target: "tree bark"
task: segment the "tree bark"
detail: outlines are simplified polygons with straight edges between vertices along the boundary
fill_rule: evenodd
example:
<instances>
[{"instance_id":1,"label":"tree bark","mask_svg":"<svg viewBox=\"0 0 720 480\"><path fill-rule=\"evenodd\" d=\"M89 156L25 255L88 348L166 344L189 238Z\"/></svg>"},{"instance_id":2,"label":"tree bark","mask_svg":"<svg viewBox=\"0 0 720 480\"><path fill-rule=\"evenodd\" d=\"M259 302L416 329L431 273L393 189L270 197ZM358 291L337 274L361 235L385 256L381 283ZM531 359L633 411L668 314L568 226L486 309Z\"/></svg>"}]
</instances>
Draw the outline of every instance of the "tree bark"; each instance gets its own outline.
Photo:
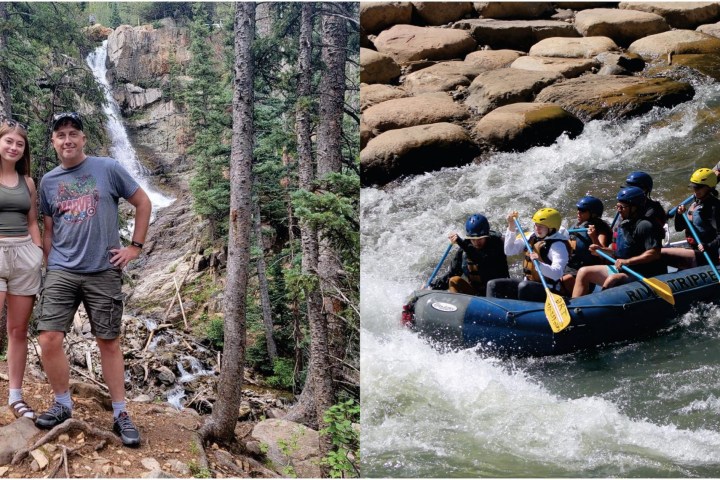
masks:
<instances>
[{"instance_id":1,"label":"tree bark","mask_svg":"<svg viewBox=\"0 0 720 480\"><path fill-rule=\"evenodd\" d=\"M0 69L0 117L5 118L11 118L12 109L11 108L11 99L8 76L4 69ZM7 56L7 37L4 29L0 35L0 55L6 58ZM7 4L4 2L0 2L0 21L2 24L6 24L8 19L7 8ZM27 123L27 119L22 121Z\"/></svg>"},{"instance_id":2,"label":"tree bark","mask_svg":"<svg viewBox=\"0 0 720 480\"><path fill-rule=\"evenodd\" d=\"M250 252L252 165L254 142L253 106L254 102L253 82L254 78L254 63L252 48L255 31L255 4L250 2L238 2L235 8L235 68L233 106L233 129L230 168L230 206L228 260L224 307L224 358L218 382L218 397L211 416L199 432L204 441L214 439L227 442L233 439L241 397L245 352L247 280Z\"/></svg>"},{"instance_id":3,"label":"tree bark","mask_svg":"<svg viewBox=\"0 0 720 480\"><path fill-rule=\"evenodd\" d=\"M272 315L272 307L270 301L264 254L264 248L262 239L261 216L259 201L254 203L254 227L256 239L260 252L256 262L257 268L258 280L261 298L261 302L268 355L273 365L277 357L277 348L274 339L274 329Z\"/></svg>"},{"instance_id":4,"label":"tree bark","mask_svg":"<svg viewBox=\"0 0 720 480\"><path fill-rule=\"evenodd\" d=\"M323 66L320 81L319 122L317 139L318 171L318 178L322 180L328 173L340 173L342 164L342 125L344 112L343 108L346 88L345 81L346 51L348 36L345 18L325 13L322 18L322 38L323 46L321 54ZM337 382L343 378L341 361L345 358L346 340L348 336L341 313L346 307L345 302L337 296L336 289L342 285L339 273L342 269L342 265L330 239L324 238L320 231L320 238L318 272L321 279L321 289L323 297L323 310L328 328L329 353L333 379ZM327 3L323 5L327 9L338 7ZM333 391L326 395L334 395Z\"/></svg>"},{"instance_id":5,"label":"tree bark","mask_svg":"<svg viewBox=\"0 0 720 480\"><path fill-rule=\"evenodd\" d=\"M289 413L287 418L297 418L302 415L308 416L312 412L313 423L321 427L325 425L321 416L332 404L332 396L328 400L327 392L332 390L331 373L328 368L327 329L321 310L322 298L318 288L310 288L305 292L310 335L310 354L308 370L305 385L296 405ZM312 130L310 104L312 70L311 65L312 17L314 8L312 3L303 3L302 8L298 60L299 75L298 86L298 98L296 114L296 128L298 156L299 189L311 190L315 179L311 139ZM302 253L302 268L303 274L317 281L318 253L317 230L306 222L300 222ZM329 450L325 441L321 443L321 456L325 456Z\"/></svg>"}]
</instances>

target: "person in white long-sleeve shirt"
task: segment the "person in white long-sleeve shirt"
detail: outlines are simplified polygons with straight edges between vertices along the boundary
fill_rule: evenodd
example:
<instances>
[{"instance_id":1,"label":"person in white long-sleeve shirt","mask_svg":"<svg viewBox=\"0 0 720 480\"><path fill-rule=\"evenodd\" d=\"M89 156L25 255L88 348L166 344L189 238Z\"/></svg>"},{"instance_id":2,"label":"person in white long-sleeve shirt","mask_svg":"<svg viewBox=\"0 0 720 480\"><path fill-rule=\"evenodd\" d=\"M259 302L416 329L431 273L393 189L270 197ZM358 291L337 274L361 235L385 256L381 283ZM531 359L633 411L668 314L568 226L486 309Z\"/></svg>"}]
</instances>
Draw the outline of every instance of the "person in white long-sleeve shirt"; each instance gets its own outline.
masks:
<instances>
[{"instance_id":1,"label":"person in white long-sleeve shirt","mask_svg":"<svg viewBox=\"0 0 720 480\"><path fill-rule=\"evenodd\" d=\"M492 296L504 298L518 298L522 300L545 301L545 292L538 275L543 276L550 289L556 293L562 293L561 279L569 259L570 250L569 233L561 224L562 219L560 213L554 208L544 208L537 211L532 218L534 225L534 231L528 239L533 251L524 253L523 266L524 280L496 280L488 285L488 296ZM518 212L514 211L507 216L508 226L504 238L504 251L507 256L517 255L525 249L525 244L515 225ZM537 260L540 272L536 270L533 260Z\"/></svg>"}]
</instances>

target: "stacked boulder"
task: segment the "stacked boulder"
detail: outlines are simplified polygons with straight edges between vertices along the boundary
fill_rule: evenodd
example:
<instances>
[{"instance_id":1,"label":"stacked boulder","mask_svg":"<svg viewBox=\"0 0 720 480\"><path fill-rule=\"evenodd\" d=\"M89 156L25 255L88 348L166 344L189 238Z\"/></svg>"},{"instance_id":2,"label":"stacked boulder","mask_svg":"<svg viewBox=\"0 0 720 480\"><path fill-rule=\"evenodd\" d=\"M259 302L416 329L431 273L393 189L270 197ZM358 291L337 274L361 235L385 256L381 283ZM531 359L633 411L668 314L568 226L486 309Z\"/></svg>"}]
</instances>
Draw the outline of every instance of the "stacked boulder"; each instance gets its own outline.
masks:
<instances>
[{"instance_id":1,"label":"stacked boulder","mask_svg":"<svg viewBox=\"0 0 720 480\"><path fill-rule=\"evenodd\" d=\"M581 133L586 122L597 119L614 120L644 113L656 106L670 107L694 98L694 87L672 72L676 66L688 66L717 79L720 74L707 66L720 63L720 3L577 2L361 2L361 177L364 185L383 185L401 176L466 164L491 151L522 151L535 146L553 144L563 134L573 137Z\"/></svg>"}]
</instances>

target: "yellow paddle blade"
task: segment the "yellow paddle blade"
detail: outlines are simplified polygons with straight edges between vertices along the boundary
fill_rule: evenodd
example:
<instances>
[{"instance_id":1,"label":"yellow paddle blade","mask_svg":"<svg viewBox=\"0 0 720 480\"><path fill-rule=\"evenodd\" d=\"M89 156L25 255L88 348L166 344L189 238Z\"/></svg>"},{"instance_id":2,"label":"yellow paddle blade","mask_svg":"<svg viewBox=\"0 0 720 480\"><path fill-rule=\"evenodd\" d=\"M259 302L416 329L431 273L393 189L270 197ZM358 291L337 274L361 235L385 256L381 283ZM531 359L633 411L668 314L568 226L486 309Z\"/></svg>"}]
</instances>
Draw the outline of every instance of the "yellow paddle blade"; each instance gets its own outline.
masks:
<instances>
[{"instance_id":1,"label":"yellow paddle blade","mask_svg":"<svg viewBox=\"0 0 720 480\"><path fill-rule=\"evenodd\" d=\"M675 304L675 300L671 289L669 285L662 281L655 278L644 278L643 281L659 296L664 300L673 305Z\"/></svg>"},{"instance_id":2,"label":"yellow paddle blade","mask_svg":"<svg viewBox=\"0 0 720 480\"><path fill-rule=\"evenodd\" d=\"M564 299L560 296L551 292L546 288L547 299L545 305L545 313L551 328L554 333L560 332L570 324L571 319L566 305Z\"/></svg>"}]
</instances>

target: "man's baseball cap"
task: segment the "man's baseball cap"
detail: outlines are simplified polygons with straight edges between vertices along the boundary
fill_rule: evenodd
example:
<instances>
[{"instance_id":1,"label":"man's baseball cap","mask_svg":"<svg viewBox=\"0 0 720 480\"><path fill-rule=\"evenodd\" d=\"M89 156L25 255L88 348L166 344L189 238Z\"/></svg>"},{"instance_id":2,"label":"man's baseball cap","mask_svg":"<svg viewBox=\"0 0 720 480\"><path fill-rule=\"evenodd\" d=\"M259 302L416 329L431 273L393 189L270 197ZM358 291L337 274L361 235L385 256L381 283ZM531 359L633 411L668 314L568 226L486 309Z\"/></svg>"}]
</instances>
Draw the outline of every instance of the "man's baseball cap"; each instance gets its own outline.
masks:
<instances>
[{"instance_id":1,"label":"man's baseball cap","mask_svg":"<svg viewBox=\"0 0 720 480\"><path fill-rule=\"evenodd\" d=\"M56 131L62 124L68 122L72 123L74 127L83 132L83 124L80 115L76 112L61 112L63 113L58 113L53 116L53 120L52 131Z\"/></svg>"}]
</instances>

